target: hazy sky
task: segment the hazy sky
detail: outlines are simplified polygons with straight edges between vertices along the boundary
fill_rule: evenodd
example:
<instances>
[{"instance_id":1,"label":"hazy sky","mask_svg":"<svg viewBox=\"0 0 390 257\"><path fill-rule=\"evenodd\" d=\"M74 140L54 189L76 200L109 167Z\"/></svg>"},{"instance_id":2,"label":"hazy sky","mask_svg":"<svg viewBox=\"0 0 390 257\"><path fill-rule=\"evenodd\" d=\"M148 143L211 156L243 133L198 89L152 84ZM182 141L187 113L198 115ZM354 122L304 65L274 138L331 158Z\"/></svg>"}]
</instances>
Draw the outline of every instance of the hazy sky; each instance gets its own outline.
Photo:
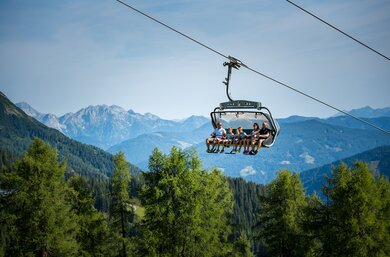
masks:
<instances>
[{"instance_id":1,"label":"hazy sky","mask_svg":"<svg viewBox=\"0 0 390 257\"><path fill-rule=\"evenodd\" d=\"M14 102L26 101L42 113L53 113L57 115L76 111L89 105L113 104L142 113L149 112L168 119L184 118L193 115L206 115L220 103L227 100L222 82L228 71L222 65L226 60L136 13L113 0L36 0L32 1L2 0L0 4L0 89ZM342 109L348 110L369 105L375 108L390 107L390 62L330 28L283 0L123 0L128 3L225 54L234 56L253 68ZM295 2L384 54L390 57L390 0L384 0L297 0ZM333 115L335 111L295 93L245 69L233 72L231 87L232 98L260 101L271 110L275 117L298 115L323 117Z\"/></svg>"}]
</instances>

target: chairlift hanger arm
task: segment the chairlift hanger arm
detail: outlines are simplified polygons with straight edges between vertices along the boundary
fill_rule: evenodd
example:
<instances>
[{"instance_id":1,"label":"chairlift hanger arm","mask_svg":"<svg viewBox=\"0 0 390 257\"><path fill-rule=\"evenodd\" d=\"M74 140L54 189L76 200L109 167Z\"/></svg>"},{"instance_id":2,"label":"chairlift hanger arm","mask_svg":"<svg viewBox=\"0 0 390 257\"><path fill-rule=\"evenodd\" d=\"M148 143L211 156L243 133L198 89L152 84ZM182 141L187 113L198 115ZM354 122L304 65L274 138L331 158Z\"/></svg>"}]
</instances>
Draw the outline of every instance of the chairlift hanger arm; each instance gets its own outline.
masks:
<instances>
[{"instance_id":1,"label":"chairlift hanger arm","mask_svg":"<svg viewBox=\"0 0 390 257\"><path fill-rule=\"evenodd\" d=\"M227 76L223 82L226 86L226 93L228 98L230 102L235 101L231 98L230 94L229 89L230 78L231 79L232 68L234 68L238 70L243 64L242 62L237 59L233 57L229 56L229 62L225 62L224 61L223 66L228 66L228 72Z\"/></svg>"}]
</instances>

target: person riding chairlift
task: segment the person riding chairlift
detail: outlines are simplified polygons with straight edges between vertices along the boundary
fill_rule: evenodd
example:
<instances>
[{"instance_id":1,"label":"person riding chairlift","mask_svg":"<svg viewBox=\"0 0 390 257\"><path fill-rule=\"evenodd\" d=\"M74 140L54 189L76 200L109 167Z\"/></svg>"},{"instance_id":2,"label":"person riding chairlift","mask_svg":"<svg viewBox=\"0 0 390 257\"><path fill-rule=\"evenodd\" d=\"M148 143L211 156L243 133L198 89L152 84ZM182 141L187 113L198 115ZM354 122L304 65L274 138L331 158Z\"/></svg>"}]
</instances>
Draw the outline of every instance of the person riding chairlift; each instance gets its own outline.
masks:
<instances>
[{"instance_id":1,"label":"person riding chairlift","mask_svg":"<svg viewBox=\"0 0 390 257\"><path fill-rule=\"evenodd\" d=\"M262 145L263 141L269 137L270 135L270 131L267 127L267 123L265 120L262 124L262 127L257 135L255 142L252 141L252 149L249 153L250 155L254 155L258 153L259 149ZM257 145L255 145L256 143L257 140Z\"/></svg>"},{"instance_id":2,"label":"person riding chairlift","mask_svg":"<svg viewBox=\"0 0 390 257\"><path fill-rule=\"evenodd\" d=\"M222 122L218 122L217 127L211 134L211 138L207 138L206 140L207 150L208 153L214 152L218 153L219 151L220 143L223 142L223 141L226 136L226 132L224 128L222 126ZM213 144L213 149L210 149L210 144ZM214 151L215 145L218 145L218 148L215 150Z\"/></svg>"}]
</instances>

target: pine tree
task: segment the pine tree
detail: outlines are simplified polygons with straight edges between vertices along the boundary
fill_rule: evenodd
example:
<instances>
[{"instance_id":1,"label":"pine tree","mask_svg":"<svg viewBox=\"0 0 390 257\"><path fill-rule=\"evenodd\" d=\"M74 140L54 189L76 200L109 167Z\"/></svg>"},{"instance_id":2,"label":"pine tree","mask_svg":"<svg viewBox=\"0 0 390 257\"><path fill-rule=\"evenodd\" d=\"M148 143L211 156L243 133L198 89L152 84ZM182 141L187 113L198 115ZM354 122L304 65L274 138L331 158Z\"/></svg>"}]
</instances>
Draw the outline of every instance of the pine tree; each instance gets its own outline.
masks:
<instances>
[{"instance_id":1,"label":"pine tree","mask_svg":"<svg viewBox=\"0 0 390 257\"><path fill-rule=\"evenodd\" d=\"M111 178L112 184L111 204L110 213L110 217L114 233L120 240L121 249L119 250L120 256L124 257L128 256L127 250L129 243L128 234L130 229L131 223L134 217L133 208L130 202L129 191L129 187L131 179L130 174L130 164L126 160L123 152L119 152L114 156L115 166L115 171Z\"/></svg>"},{"instance_id":2,"label":"pine tree","mask_svg":"<svg viewBox=\"0 0 390 257\"><path fill-rule=\"evenodd\" d=\"M323 203L316 193L314 195L310 196L306 199L308 205L304 209L304 215L303 228L305 236L307 239L306 241L308 252L306 252L306 256L331 256L332 248L332 243L331 238L333 233L331 224L333 223L333 219L328 207L328 206Z\"/></svg>"},{"instance_id":3,"label":"pine tree","mask_svg":"<svg viewBox=\"0 0 390 257\"><path fill-rule=\"evenodd\" d=\"M270 256L279 256L283 257L290 256L304 256L307 250L305 240L303 233L302 224L304 216L304 209L306 205L304 189L298 175L292 174L287 170L279 171L277 179L267 186L266 196L261 197L263 207L260 212L260 217L258 226L260 229L260 237L265 241L267 252Z\"/></svg>"},{"instance_id":4,"label":"pine tree","mask_svg":"<svg viewBox=\"0 0 390 257\"><path fill-rule=\"evenodd\" d=\"M330 185L326 189L329 193L331 200L329 208L334 220L331 229L333 233L333 237L331 237L332 247L332 256L389 256L389 223L388 219L389 193L388 181L380 180L378 185L369 170L367 164L361 162L357 162L350 169L344 164L333 170L332 177L328 179Z\"/></svg>"},{"instance_id":5,"label":"pine tree","mask_svg":"<svg viewBox=\"0 0 390 257\"><path fill-rule=\"evenodd\" d=\"M232 196L226 180L217 169L209 173L203 170L195 152L185 153L174 147L171 151L169 156L165 155L156 148L149 159L149 166L150 172L145 174L146 183L142 190L141 199L146 212L141 230L140 247L138 254L142 256L222 256L231 250L231 246L227 244L227 235L231 232L228 223L228 216L232 211Z\"/></svg>"},{"instance_id":6,"label":"pine tree","mask_svg":"<svg viewBox=\"0 0 390 257\"><path fill-rule=\"evenodd\" d=\"M379 219L382 224L383 221L383 237L378 244L379 247L385 255L390 256L390 184L388 179L384 176L380 176L377 183L378 184L379 196L380 200L381 198L381 208L380 210L377 218Z\"/></svg>"},{"instance_id":7,"label":"pine tree","mask_svg":"<svg viewBox=\"0 0 390 257\"><path fill-rule=\"evenodd\" d=\"M233 246L233 250L231 254L229 254L229 256L234 257L254 257L254 255L252 252L251 247L252 249L250 242L247 237L243 232L238 239L234 242Z\"/></svg>"},{"instance_id":8,"label":"pine tree","mask_svg":"<svg viewBox=\"0 0 390 257\"><path fill-rule=\"evenodd\" d=\"M69 186L68 199L72 207L72 209L78 217L78 222L80 229L76 239L80 245L79 256L104 257L109 255L109 245L110 241L108 223L103 214L96 210L94 206L93 207L95 201L92 196L92 192L88 187L86 179L78 175L73 175L68 181Z\"/></svg>"},{"instance_id":9,"label":"pine tree","mask_svg":"<svg viewBox=\"0 0 390 257\"><path fill-rule=\"evenodd\" d=\"M40 139L35 139L25 155L14 166L13 172L8 172L2 175L0 181L0 186L5 192L1 198L4 218L7 222L6 226L7 232L10 236L9 240L5 245L5 256L77 256L78 246L76 241L76 237L78 230L76 215L71 211L70 206L65 202L66 186L64 179L65 163L58 164L56 151L52 149Z\"/></svg>"}]
</instances>

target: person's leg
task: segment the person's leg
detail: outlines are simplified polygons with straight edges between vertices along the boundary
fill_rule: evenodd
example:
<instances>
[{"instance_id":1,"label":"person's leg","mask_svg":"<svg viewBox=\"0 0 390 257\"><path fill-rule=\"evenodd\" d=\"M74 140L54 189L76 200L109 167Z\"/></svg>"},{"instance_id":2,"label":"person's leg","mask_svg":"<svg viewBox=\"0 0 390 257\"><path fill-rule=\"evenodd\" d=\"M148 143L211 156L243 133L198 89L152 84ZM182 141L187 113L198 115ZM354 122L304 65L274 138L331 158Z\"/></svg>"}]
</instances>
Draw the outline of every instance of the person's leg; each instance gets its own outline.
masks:
<instances>
[{"instance_id":1,"label":"person's leg","mask_svg":"<svg viewBox=\"0 0 390 257\"><path fill-rule=\"evenodd\" d=\"M210 138L207 138L206 141L207 150L209 153L210 149Z\"/></svg>"},{"instance_id":2,"label":"person's leg","mask_svg":"<svg viewBox=\"0 0 390 257\"><path fill-rule=\"evenodd\" d=\"M254 150L256 154L259 150L259 149L262 145L262 143L264 139L259 139L259 141L257 145L256 146L255 150Z\"/></svg>"},{"instance_id":3,"label":"person's leg","mask_svg":"<svg viewBox=\"0 0 390 257\"><path fill-rule=\"evenodd\" d=\"M265 139L260 139L259 142L257 149L255 152L256 154L262 146L262 144L264 140Z\"/></svg>"},{"instance_id":4,"label":"person's leg","mask_svg":"<svg viewBox=\"0 0 390 257\"><path fill-rule=\"evenodd\" d=\"M219 152L220 144L221 140L218 138L216 138L216 142L217 148L215 152Z\"/></svg>"},{"instance_id":5,"label":"person's leg","mask_svg":"<svg viewBox=\"0 0 390 257\"><path fill-rule=\"evenodd\" d=\"M250 139L245 139L243 145L244 143L244 152L242 153L247 154L249 150L249 147Z\"/></svg>"},{"instance_id":6,"label":"person's leg","mask_svg":"<svg viewBox=\"0 0 390 257\"><path fill-rule=\"evenodd\" d=\"M252 150L253 152L256 145L257 141L256 140L252 140L251 146Z\"/></svg>"},{"instance_id":7,"label":"person's leg","mask_svg":"<svg viewBox=\"0 0 390 257\"><path fill-rule=\"evenodd\" d=\"M238 152L240 152L243 144L244 139L242 139L238 141Z\"/></svg>"},{"instance_id":8,"label":"person's leg","mask_svg":"<svg viewBox=\"0 0 390 257\"><path fill-rule=\"evenodd\" d=\"M221 142L222 148L220 152L223 153L225 151L225 147L226 143L227 140L222 140Z\"/></svg>"},{"instance_id":9,"label":"person's leg","mask_svg":"<svg viewBox=\"0 0 390 257\"><path fill-rule=\"evenodd\" d=\"M254 138L252 141L251 139L250 145L251 149L249 153L252 155L254 154L254 149L256 142L256 141ZM249 146L248 149L249 151Z\"/></svg>"}]
</instances>

